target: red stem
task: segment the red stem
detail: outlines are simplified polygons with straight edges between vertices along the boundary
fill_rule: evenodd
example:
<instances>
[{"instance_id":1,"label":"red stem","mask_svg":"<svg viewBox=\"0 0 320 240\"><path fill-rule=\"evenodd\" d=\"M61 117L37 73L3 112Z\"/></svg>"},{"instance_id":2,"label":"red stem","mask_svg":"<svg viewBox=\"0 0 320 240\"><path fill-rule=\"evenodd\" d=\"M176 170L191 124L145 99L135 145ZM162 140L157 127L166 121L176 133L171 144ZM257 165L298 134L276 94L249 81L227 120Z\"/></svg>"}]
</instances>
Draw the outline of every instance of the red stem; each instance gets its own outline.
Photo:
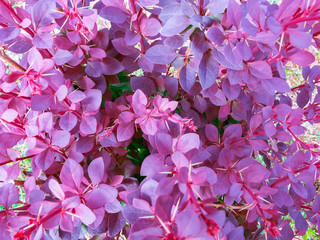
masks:
<instances>
[{"instance_id":1,"label":"red stem","mask_svg":"<svg viewBox=\"0 0 320 240\"><path fill-rule=\"evenodd\" d=\"M55 210L49 213L38 221L37 223L38 223L27 229L23 232L23 236L27 236L33 232L38 226L42 224L48 220L52 217L58 214L62 211L62 207L60 207Z\"/></svg>"},{"instance_id":2,"label":"red stem","mask_svg":"<svg viewBox=\"0 0 320 240\"><path fill-rule=\"evenodd\" d=\"M307 17L303 17L294 19L283 25L284 28L288 27L289 25L298 23L306 21L318 20L320 19L320 15L316 15L316 16Z\"/></svg>"},{"instance_id":3,"label":"red stem","mask_svg":"<svg viewBox=\"0 0 320 240\"><path fill-rule=\"evenodd\" d=\"M12 160L10 160L0 163L0 167L1 166L5 165L9 163L21 161L25 160L29 158L31 158L37 155L34 154L32 155L31 155L15 159L14 161Z\"/></svg>"},{"instance_id":4,"label":"red stem","mask_svg":"<svg viewBox=\"0 0 320 240\"><path fill-rule=\"evenodd\" d=\"M141 32L140 26L138 18L138 15L137 18L134 22L136 29L140 35L141 37L140 41L141 53L145 54L145 48L143 40L144 38ZM130 2L130 4L132 12L133 15L137 14L137 12L135 0L129 0Z\"/></svg>"},{"instance_id":5,"label":"red stem","mask_svg":"<svg viewBox=\"0 0 320 240\"><path fill-rule=\"evenodd\" d=\"M203 9L204 4L204 0L200 0L200 11L199 12L201 16L204 14L204 7Z\"/></svg>"}]
</instances>

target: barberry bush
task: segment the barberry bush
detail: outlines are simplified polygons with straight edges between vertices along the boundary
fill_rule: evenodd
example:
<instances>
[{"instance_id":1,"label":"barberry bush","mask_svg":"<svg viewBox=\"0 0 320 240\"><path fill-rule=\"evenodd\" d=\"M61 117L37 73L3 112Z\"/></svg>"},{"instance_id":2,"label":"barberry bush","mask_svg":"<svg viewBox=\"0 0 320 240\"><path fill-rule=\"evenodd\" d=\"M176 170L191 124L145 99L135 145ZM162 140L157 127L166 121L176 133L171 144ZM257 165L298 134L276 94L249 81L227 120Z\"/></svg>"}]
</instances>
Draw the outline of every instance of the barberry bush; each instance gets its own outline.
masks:
<instances>
[{"instance_id":1,"label":"barberry bush","mask_svg":"<svg viewBox=\"0 0 320 240\"><path fill-rule=\"evenodd\" d=\"M232 240L251 239L275 239L288 240L304 235L309 227L320 228L319 159L319 145L302 137L309 126L320 123L320 66L316 65L314 56L320 46L320 0L284 0L278 4L263 0L100 0L28 0L22 1L0 0L0 185L0 239L103 239L157 240L218 239ZM288 64L297 64L302 73L300 86L289 86L286 71Z\"/></svg>"}]
</instances>

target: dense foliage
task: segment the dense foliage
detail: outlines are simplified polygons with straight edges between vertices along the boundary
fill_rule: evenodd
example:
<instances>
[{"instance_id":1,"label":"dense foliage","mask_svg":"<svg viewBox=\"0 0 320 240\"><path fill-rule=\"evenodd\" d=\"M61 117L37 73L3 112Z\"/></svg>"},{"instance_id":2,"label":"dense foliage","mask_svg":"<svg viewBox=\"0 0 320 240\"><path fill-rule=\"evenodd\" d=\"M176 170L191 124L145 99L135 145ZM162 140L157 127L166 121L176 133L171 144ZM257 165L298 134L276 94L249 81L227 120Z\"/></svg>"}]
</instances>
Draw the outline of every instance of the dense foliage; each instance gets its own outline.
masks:
<instances>
[{"instance_id":1,"label":"dense foliage","mask_svg":"<svg viewBox=\"0 0 320 240\"><path fill-rule=\"evenodd\" d=\"M320 166L318 145L300 138L308 125L320 123L320 66L314 65L314 49L320 48L320 0L283 0L280 5L272 4L265 0L119 0L28 0L22 1L0 0L0 129L0 239L83 239L88 236L104 239L124 237L134 240L230 239L291 239L295 236L305 234L309 223L320 226L320 196L317 190ZM301 85L289 88L285 67L288 62L301 66L304 80Z\"/></svg>"}]
</instances>

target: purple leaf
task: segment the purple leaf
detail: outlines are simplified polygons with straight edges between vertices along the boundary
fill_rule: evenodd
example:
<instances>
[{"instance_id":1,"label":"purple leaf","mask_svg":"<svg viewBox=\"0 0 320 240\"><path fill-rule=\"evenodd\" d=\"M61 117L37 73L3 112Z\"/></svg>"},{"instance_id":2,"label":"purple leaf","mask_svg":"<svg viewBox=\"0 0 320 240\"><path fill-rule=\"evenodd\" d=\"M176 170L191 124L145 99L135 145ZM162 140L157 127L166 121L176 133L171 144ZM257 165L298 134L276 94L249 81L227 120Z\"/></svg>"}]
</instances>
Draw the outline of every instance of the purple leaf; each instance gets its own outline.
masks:
<instances>
[{"instance_id":1,"label":"purple leaf","mask_svg":"<svg viewBox=\"0 0 320 240\"><path fill-rule=\"evenodd\" d=\"M262 140L258 139L256 140L249 140L249 141L252 146L254 150L258 151L267 150L268 148L268 146L266 142Z\"/></svg>"},{"instance_id":2,"label":"purple leaf","mask_svg":"<svg viewBox=\"0 0 320 240\"><path fill-rule=\"evenodd\" d=\"M159 33L161 29L161 25L159 21L157 19L153 18L149 18L147 19L143 19L140 24L141 24L140 26L141 32L144 36L151 37L155 36Z\"/></svg>"},{"instance_id":3,"label":"purple leaf","mask_svg":"<svg viewBox=\"0 0 320 240\"><path fill-rule=\"evenodd\" d=\"M264 61L259 61L261 60L249 63L248 62L248 66L251 74L258 78L267 79L272 79L272 71L270 65Z\"/></svg>"},{"instance_id":4,"label":"purple leaf","mask_svg":"<svg viewBox=\"0 0 320 240\"><path fill-rule=\"evenodd\" d=\"M139 89L145 93L146 95L150 95L155 94L156 90L155 84L150 78L144 77L131 77L130 83L133 90L135 91Z\"/></svg>"},{"instance_id":5,"label":"purple leaf","mask_svg":"<svg viewBox=\"0 0 320 240\"><path fill-rule=\"evenodd\" d=\"M175 58L179 56L172 48L162 45L156 45L147 50L147 51L145 55L147 59L153 63L160 64L168 64L172 62Z\"/></svg>"},{"instance_id":6,"label":"purple leaf","mask_svg":"<svg viewBox=\"0 0 320 240\"><path fill-rule=\"evenodd\" d=\"M67 113L60 117L59 125L63 130L68 131L72 130L76 125L78 120L76 116L72 113L71 112L67 112Z\"/></svg>"},{"instance_id":7,"label":"purple leaf","mask_svg":"<svg viewBox=\"0 0 320 240\"><path fill-rule=\"evenodd\" d=\"M207 52L205 53L204 53L202 58L200 62L198 76L199 74L200 83L203 89L206 89L213 85L214 81L215 82L219 72L219 65L215 58L213 56L211 52Z\"/></svg>"},{"instance_id":8,"label":"purple leaf","mask_svg":"<svg viewBox=\"0 0 320 240\"><path fill-rule=\"evenodd\" d=\"M20 29L16 27L2 27L0 30L0 40L3 41L8 41L12 39L15 39L20 33Z\"/></svg>"},{"instance_id":9,"label":"purple leaf","mask_svg":"<svg viewBox=\"0 0 320 240\"><path fill-rule=\"evenodd\" d=\"M126 220L122 212L117 212L119 213L109 214L108 221L108 236L113 237L119 233L123 228L126 224Z\"/></svg>"},{"instance_id":10,"label":"purple leaf","mask_svg":"<svg viewBox=\"0 0 320 240\"><path fill-rule=\"evenodd\" d=\"M54 11L56 6L55 1L47 0L41 0L43 1L38 1L33 5L32 10L32 19L36 29L49 25L52 21L53 19L51 15L50 14Z\"/></svg>"},{"instance_id":11,"label":"purple leaf","mask_svg":"<svg viewBox=\"0 0 320 240\"><path fill-rule=\"evenodd\" d=\"M107 203L115 201L117 197L117 190L111 186L100 184L98 187L89 192L85 195L86 204L89 208L93 209L97 209L102 207Z\"/></svg>"},{"instance_id":12,"label":"purple leaf","mask_svg":"<svg viewBox=\"0 0 320 240\"><path fill-rule=\"evenodd\" d=\"M108 7L105 7L101 10L100 15L101 17L106 19L110 21L110 22L117 23L124 23L126 20L128 16L128 15L119 9L119 8L111 6L106 6Z\"/></svg>"},{"instance_id":13,"label":"purple leaf","mask_svg":"<svg viewBox=\"0 0 320 240\"><path fill-rule=\"evenodd\" d=\"M240 83L243 79L243 71L239 71L230 69L227 70L228 78L229 80L231 85L235 85Z\"/></svg>"},{"instance_id":14,"label":"purple leaf","mask_svg":"<svg viewBox=\"0 0 320 240\"><path fill-rule=\"evenodd\" d=\"M66 63L72 59L74 58L73 54L66 50L64 50L58 49L56 53L53 58L53 59L57 65L62 65Z\"/></svg>"},{"instance_id":15,"label":"purple leaf","mask_svg":"<svg viewBox=\"0 0 320 240\"><path fill-rule=\"evenodd\" d=\"M60 86L56 92L55 95L56 96L58 101L63 101L66 97L68 93L68 87L67 89L66 84L65 86L64 84Z\"/></svg>"},{"instance_id":16,"label":"purple leaf","mask_svg":"<svg viewBox=\"0 0 320 240\"><path fill-rule=\"evenodd\" d=\"M75 207L75 214L80 217L81 220L84 224L89 225L93 223L95 221L96 217L92 211L86 206L84 204L80 204L76 209Z\"/></svg>"},{"instance_id":17,"label":"purple leaf","mask_svg":"<svg viewBox=\"0 0 320 240\"><path fill-rule=\"evenodd\" d=\"M176 15L174 16L173 16L169 19L166 22L161 31L161 35L168 37L178 34L184 30L185 28L189 26L189 19L181 15Z\"/></svg>"},{"instance_id":18,"label":"purple leaf","mask_svg":"<svg viewBox=\"0 0 320 240\"><path fill-rule=\"evenodd\" d=\"M301 3L301 0L292 1L290 0L283 0L280 5L279 9L277 13L277 20L280 21L288 17L290 17L296 12L299 7Z\"/></svg>"},{"instance_id":19,"label":"purple leaf","mask_svg":"<svg viewBox=\"0 0 320 240\"><path fill-rule=\"evenodd\" d=\"M182 88L187 92L189 92L193 86L196 80L196 74L187 63L186 65L181 68L179 74L179 82Z\"/></svg>"},{"instance_id":20,"label":"purple leaf","mask_svg":"<svg viewBox=\"0 0 320 240\"><path fill-rule=\"evenodd\" d=\"M96 89L91 89L85 92L87 97L80 103L84 112L92 112L97 111L100 107L102 99L102 95L100 90Z\"/></svg>"},{"instance_id":21,"label":"purple leaf","mask_svg":"<svg viewBox=\"0 0 320 240\"><path fill-rule=\"evenodd\" d=\"M125 55L125 56L130 55L136 52L137 50L134 46L130 46L126 45L125 39L123 38L112 39L112 43L114 47L120 54Z\"/></svg>"},{"instance_id":22,"label":"purple leaf","mask_svg":"<svg viewBox=\"0 0 320 240\"><path fill-rule=\"evenodd\" d=\"M156 216L162 220L164 222L170 221L171 219L171 210L173 206L173 199L171 196L165 195L163 195L158 197L155 203L155 209L154 211Z\"/></svg>"},{"instance_id":23,"label":"purple leaf","mask_svg":"<svg viewBox=\"0 0 320 240\"><path fill-rule=\"evenodd\" d=\"M216 27L211 27L207 33L206 35L208 39L217 44L220 45L223 43L226 38L220 29Z\"/></svg>"},{"instance_id":24,"label":"purple leaf","mask_svg":"<svg viewBox=\"0 0 320 240\"><path fill-rule=\"evenodd\" d=\"M221 89L218 89L216 93L209 96L210 101L215 105L218 106L223 106L227 104L227 102L224 94Z\"/></svg>"},{"instance_id":25,"label":"purple leaf","mask_svg":"<svg viewBox=\"0 0 320 240\"><path fill-rule=\"evenodd\" d=\"M76 103L81 101L86 98L86 94L83 92L79 91L75 91L71 93L70 93L67 98L69 100L73 103Z\"/></svg>"},{"instance_id":26,"label":"purple leaf","mask_svg":"<svg viewBox=\"0 0 320 240\"><path fill-rule=\"evenodd\" d=\"M176 222L178 229L178 233L179 237L183 238L187 238L189 236L197 236L200 232L201 228L200 221L198 217L194 212L188 211L183 211L177 215Z\"/></svg>"},{"instance_id":27,"label":"purple leaf","mask_svg":"<svg viewBox=\"0 0 320 240\"><path fill-rule=\"evenodd\" d=\"M31 102L31 109L35 111L43 111L50 107L51 101L51 97L47 95L36 95L32 97Z\"/></svg>"},{"instance_id":28,"label":"purple leaf","mask_svg":"<svg viewBox=\"0 0 320 240\"><path fill-rule=\"evenodd\" d=\"M218 142L219 140L219 135L218 130L216 126L212 124L207 124L205 128L205 132L206 136L208 139L209 140L213 142Z\"/></svg>"},{"instance_id":29,"label":"purple leaf","mask_svg":"<svg viewBox=\"0 0 320 240\"><path fill-rule=\"evenodd\" d=\"M109 57L105 57L107 58L104 58L102 66L102 73L106 75L113 75L118 73L125 69L124 68L121 63L117 60L113 58Z\"/></svg>"},{"instance_id":30,"label":"purple leaf","mask_svg":"<svg viewBox=\"0 0 320 240\"><path fill-rule=\"evenodd\" d=\"M97 129L97 121L95 117L91 116L84 116L81 121L79 129L82 134L87 135L96 133Z\"/></svg>"},{"instance_id":31,"label":"purple leaf","mask_svg":"<svg viewBox=\"0 0 320 240\"><path fill-rule=\"evenodd\" d=\"M264 124L264 128L267 136L270 137L272 137L276 132L276 128L273 123L273 121L268 121L268 122Z\"/></svg>"},{"instance_id":32,"label":"purple leaf","mask_svg":"<svg viewBox=\"0 0 320 240\"><path fill-rule=\"evenodd\" d=\"M248 33L253 36L256 36L259 29L257 26L256 26L250 21L246 18L243 18L241 22L241 27Z\"/></svg>"},{"instance_id":33,"label":"purple leaf","mask_svg":"<svg viewBox=\"0 0 320 240\"><path fill-rule=\"evenodd\" d=\"M11 133L7 133L5 132L0 134L0 149L9 149L15 146L23 137L23 136Z\"/></svg>"},{"instance_id":34,"label":"purple leaf","mask_svg":"<svg viewBox=\"0 0 320 240\"><path fill-rule=\"evenodd\" d=\"M155 5L159 3L159 0L139 0L139 4L143 7L146 7Z\"/></svg>"},{"instance_id":35,"label":"purple leaf","mask_svg":"<svg viewBox=\"0 0 320 240\"><path fill-rule=\"evenodd\" d=\"M297 99L297 103L300 108L304 108L308 103L310 99L309 92L306 88L302 89L298 94Z\"/></svg>"},{"instance_id":36,"label":"purple leaf","mask_svg":"<svg viewBox=\"0 0 320 240\"><path fill-rule=\"evenodd\" d=\"M227 9L228 17L231 23L237 28L239 28L239 26L242 16L242 11L240 6L236 0L229 0L228 6Z\"/></svg>"},{"instance_id":37,"label":"purple leaf","mask_svg":"<svg viewBox=\"0 0 320 240\"><path fill-rule=\"evenodd\" d=\"M13 109L6 109L8 110L4 110L6 111L2 113L1 118L6 121L9 122L13 122L16 117L18 116L18 112Z\"/></svg>"}]
</instances>

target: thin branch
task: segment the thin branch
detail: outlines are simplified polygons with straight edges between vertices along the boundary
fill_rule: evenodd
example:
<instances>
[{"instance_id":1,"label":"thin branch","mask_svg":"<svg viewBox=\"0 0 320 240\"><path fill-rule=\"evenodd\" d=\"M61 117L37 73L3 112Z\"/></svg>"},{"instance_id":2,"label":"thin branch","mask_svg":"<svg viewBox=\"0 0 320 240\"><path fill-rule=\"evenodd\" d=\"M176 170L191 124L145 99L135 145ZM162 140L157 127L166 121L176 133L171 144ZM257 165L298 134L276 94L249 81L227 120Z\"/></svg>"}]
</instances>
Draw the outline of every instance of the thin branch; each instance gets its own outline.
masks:
<instances>
[{"instance_id":1,"label":"thin branch","mask_svg":"<svg viewBox=\"0 0 320 240\"><path fill-rule=\"evenodd\" d=\"M6 62L12 66L16 69L21 72L26 72L26 69L22 67L22 66L17 63L7 55L3 49L1 49L0 52L0 59L5 62Z\"/></svg>"}]
</instances>

